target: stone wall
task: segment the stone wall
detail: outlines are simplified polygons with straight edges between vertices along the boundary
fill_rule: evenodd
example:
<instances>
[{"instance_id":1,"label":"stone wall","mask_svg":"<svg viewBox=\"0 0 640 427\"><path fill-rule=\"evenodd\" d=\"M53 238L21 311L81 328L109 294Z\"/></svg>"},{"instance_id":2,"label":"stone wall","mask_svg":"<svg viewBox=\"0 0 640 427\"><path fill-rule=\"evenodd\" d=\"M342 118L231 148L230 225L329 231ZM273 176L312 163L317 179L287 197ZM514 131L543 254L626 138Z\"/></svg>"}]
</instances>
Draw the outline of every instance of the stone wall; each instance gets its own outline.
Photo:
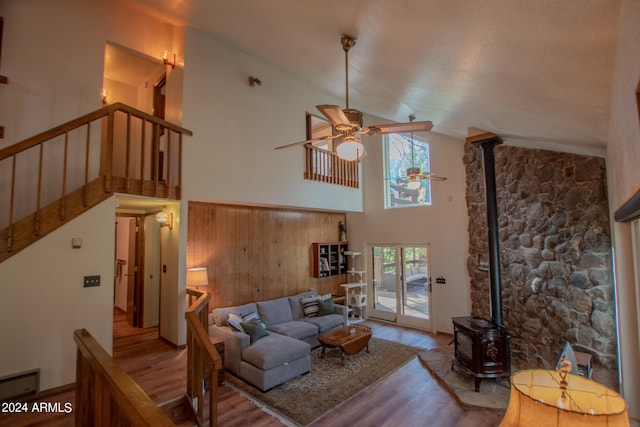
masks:
<instances>
[{"instance_id":1,"label":"stone wall","mask_svg":"<svg viewBox=\"0 0 640 427\"><path fill-rule=\"evenodd\" d=\"M564 341L569 341L575 350L593 354L595 379L617 390L617 347L610 235L604 159L577 155L499 145L495 147L495 156L502 287L503 320L511 335L512 363L516 369L533 368L553 368ZM472 315L490 319L487 228L481 150L466 143L464 159L466 170L470 249L467 265L471 281Z\"/></svg>"}]
</instances>

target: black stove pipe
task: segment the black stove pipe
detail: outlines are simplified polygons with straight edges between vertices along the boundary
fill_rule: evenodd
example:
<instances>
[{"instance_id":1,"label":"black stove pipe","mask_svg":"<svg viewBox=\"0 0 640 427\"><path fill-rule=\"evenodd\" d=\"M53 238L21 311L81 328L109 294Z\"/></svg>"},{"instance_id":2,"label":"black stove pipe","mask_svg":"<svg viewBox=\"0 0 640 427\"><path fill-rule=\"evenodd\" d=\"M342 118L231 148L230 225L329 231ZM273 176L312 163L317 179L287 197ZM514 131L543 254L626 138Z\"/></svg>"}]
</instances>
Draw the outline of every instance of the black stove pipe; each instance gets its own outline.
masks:
<instances>
[{"instance_id":1,"label":"black stove pipe","mask_svg":"<svg viewBox=\"0 0 640 427\"><path fill-rule=\"evenodd\" d=\"M495 175L494 146L502 144L501 138L494 134L484 134L477 137L473 137L466 139L471 143L482 150L482 157L485 181L486 216L488 233L490 289L491 318L494 325L504 327L502 316L501 283L500 269L501 267L499 241L498 218Z\"/></svg>"}]
</instances>

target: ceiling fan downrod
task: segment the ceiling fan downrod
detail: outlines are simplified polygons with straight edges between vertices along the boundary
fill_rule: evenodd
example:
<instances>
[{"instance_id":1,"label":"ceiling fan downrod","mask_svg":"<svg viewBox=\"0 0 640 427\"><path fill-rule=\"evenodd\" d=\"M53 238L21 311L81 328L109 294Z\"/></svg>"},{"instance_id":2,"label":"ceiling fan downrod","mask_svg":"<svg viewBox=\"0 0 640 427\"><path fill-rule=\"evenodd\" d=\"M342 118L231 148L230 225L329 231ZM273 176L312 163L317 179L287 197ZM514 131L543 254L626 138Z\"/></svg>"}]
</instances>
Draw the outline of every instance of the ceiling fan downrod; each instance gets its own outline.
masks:
<instances>
[{"instance_id":1,"label":"ceiling fan downrod","mask_svg":"<svg viewBox=\"0 0 640 427\"><path fill-rule=\"evenodd\" d=\"M349 110L349 94L348 61L348 52L356 43L355 39L347 35L343 35L341 39L341 43L343 47L345 54L345 58L346 92L346 109Z\"/></svg>"}]
</instances>

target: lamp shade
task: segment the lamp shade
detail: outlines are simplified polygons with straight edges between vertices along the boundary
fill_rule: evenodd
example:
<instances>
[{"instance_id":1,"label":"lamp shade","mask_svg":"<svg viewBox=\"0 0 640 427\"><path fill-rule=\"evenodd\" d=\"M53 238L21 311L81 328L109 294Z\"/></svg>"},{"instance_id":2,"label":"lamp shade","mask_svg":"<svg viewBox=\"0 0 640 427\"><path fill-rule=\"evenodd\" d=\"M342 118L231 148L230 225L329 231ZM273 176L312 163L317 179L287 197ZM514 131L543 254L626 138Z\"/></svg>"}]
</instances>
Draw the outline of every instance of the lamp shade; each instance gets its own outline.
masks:
<instances>
[{"instance_id":1,"label":"lamp shade","mask_svg":"<svg viewBox=\"0 0 640 427\"><path fill-rule=\"evenodd\" d=\"M208 285L208 273L207 268L191 268L187 269L186 279L186 283L188 287L196 287L201 286Z\"/></svg>"},{"instance_id":2,"label":"lamp shade","mask_svg":"<svg viewBox=\"0 0 640 427\"><path fill-rule=\"evenodd\" d=\"M336 152L339 157L346 160L351 161L356 161L362 158L366 154L363 145L357 137L348 136L345 137L343 142L339 144L336 148Z\"/></svg>"},{"instance_id":3,"label":"lamp shade","mask_svg":"<svg viewBox=\"0 0 640 427\"><path fill-rule=\"evenodd\" d=\"M617 426L626 427L630 426L625 401L619 394L598 383L578 375L567 374L565 379L567 384L564 394L560 386L562 380L558 372L547 370L524 370L513 375L511 379L511 393L508 407L500 426L506 427L511 426L559 427L568 426Z\"/></svg>"}]
</instances>

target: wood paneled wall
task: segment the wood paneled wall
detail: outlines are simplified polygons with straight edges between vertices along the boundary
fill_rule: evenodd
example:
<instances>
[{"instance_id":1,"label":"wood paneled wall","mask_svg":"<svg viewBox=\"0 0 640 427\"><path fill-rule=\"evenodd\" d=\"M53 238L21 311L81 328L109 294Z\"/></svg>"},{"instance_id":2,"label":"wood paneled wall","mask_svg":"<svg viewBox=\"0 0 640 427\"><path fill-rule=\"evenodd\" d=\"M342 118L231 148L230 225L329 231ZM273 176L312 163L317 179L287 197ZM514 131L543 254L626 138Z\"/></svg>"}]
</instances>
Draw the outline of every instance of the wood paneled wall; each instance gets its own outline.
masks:
<instances>
[{"instance_id":1,"label":"wood paneled wall","mask_svg":"<svg viewBox=\"0 0 640 427\"><path fill-rule=\"evenodd\" d=\"M346 275L323 278L312 278L312 242L338 241L340 221L346 223L346 213L323 212L194 202L189 202L188 217L187 267L208 267L209 291L212 295L210 309L235 305L287 296L313 288L322 293L332 293L341 295L345 292L338 285L346 282Z\"/></svg>"}]
</instances>

